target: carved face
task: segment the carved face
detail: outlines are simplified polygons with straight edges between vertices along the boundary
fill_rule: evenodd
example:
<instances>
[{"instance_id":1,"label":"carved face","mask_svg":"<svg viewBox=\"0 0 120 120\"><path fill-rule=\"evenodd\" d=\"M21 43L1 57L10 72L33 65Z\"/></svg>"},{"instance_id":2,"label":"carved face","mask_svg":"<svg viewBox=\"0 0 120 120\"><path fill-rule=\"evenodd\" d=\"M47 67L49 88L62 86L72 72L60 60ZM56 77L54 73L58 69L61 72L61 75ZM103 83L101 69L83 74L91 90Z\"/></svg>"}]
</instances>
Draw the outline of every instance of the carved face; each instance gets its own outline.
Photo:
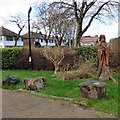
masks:
<instances>
[{"instance_id":1,"label":"carved face","mask_svg":"<svg viewBox=\"0 0 120 120\"><path fill-rule=\"evenodd\" d=\"M105 35L100 35L99 40L99 42L106 42L106 40Z\"/></svg>"}]
</instances>

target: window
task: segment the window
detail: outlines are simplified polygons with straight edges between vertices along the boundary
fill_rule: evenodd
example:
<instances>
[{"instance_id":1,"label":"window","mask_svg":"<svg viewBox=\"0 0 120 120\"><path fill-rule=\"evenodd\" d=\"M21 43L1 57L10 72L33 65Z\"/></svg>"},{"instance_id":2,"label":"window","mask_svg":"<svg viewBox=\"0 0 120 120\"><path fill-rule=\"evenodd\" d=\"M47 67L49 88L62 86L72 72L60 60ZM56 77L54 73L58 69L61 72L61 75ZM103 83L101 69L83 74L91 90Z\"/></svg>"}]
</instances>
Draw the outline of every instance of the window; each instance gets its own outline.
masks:
<instances>
[{"instance_id":1,"label":"window","mask_svg":"<svg viewBox=\"0 0 120 120\"><path fill-rule=\"evenodd\" d=\"M54 43L54 40L52 40L52 43Z\"/></svg>"},{"instance_id":2,"label":"window","mask_svg":"<svg viewBox=\"0 0 120 120\"><path fill-rule=\"evenodd\" d=\"M54 41L53 40L49 40L49 43L54 43Z\"/></svg>"},{"instance_id":3,"label":"window","mask_svg":"<svg viewBox=\"0 0 120 120\"><path fill-rule=\"evenodd\" d=\"M43 42L43 39L41 39L41 42Z\"/></svg>"},{"instance_id":4,"label":"window","mask_svg":"<svg viewBox=\"0 0 120 120\"><path fill-rule=\"evenodd\" d=\"M64 45L66 42L66 40L63 40Z\"/></svg>"}]
</instances>

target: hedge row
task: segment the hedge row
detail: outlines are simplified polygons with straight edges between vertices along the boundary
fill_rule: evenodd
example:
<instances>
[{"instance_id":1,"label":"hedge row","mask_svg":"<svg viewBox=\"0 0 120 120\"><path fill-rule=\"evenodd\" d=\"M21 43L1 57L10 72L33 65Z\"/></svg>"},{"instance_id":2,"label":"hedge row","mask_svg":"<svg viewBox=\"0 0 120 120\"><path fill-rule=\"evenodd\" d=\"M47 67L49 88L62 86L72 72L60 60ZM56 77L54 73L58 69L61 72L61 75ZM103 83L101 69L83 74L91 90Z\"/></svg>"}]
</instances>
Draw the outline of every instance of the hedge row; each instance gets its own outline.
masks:
<instances>
[{"instance_id":1,"label":"hedge row","mask_svg":"<svg viewBox=\"0 0 120 120\"><path fill-rule=\"evenodd\" d=\"M47 59L42 55L42 49L40 48L33 48L32 50L32 54L33 68L35 70L54 70L54 65ZM29 69L29 58L28 60L29 56L29 50L27 48L23 48L19 53L17 57L17 59L15 67L17 69L27 69L25 70Z\"/></svg>"},{"instance_id":2,"label":"hedge row","mask_svg":"<svg viewBox=\"0 0 120 120\"><path fill-rule=\"evenodd\" d=\"M18 49L20 48L6 48L2 49L2 55L3 53L2 60L2 69L27 69L25 70L29 69L29 64L28 60L29 56L29 50L26 48ZM33 67L34 70L54 70L54 66L51 61L50 61L44 57L43 52L42 52L44 48L32 48ZM78 53L74 50L66 49L65 47L65 55L64 59L60 65L60 69L61 71L65 71L70 70L76 68L76 65L77 67L79 63L80 65L80 57Z\"/></svg>"},{"instance_id":3,"label":"hedge row","mask_svg":"<svg viewBox=\"0 0 120 120\"><path fill-rule=\"evenodd\" d=\"M97 48L95 47L91 47L92 46L88 47L83 47L75 48L75 50L67 48L64 48L65 54L65 55L64 59L60 65L60 70L63 71L74 70L78 68L82 62L86 60L91 62L94 63L95 66L98 67L98 63ZM28 60L29 56L29 52L28 48L5 48L3 49L2 50L2 69L29 69L29 64ZM45 48L32 48L33 67L34 70L54 70L54 65L47 59L43 56L42 51ZM111 54L110 57L110 64L111 68L112 66L114 67L118 66L117 62L114 62L113 59L113 57L115 61L116 60L118 59L112 56L115 56L115 54Z\"/></svg>"},{"instance_id":4,"label":"hedge row","mask_svg":"<svg viewBox=\"0 0 120 120\"><path fill-rule=\"evenodd\" d=\"M20 48L5 48L3 49L2 50L2 69L15 69L16 62L17 60L17 56L21 50Z\"/></svg>"}]
</instances>

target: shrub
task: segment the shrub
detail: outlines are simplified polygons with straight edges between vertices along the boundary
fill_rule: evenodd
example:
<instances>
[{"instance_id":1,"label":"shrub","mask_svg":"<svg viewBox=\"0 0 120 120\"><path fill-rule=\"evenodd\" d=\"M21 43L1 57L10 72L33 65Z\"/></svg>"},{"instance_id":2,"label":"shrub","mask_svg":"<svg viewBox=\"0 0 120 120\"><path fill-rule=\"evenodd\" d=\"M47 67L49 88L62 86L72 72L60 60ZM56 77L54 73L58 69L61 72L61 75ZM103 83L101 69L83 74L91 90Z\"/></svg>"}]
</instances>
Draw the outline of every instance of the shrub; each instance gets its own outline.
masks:
<instances>
[{"instance_id":1,"label":"shrub","mask_svg":"<svg viewBox=\"0 0 120 120\"><path fill-rule=\"evenodd\" d=\"M97 73L95 68L92 68L92 64L89 62L86 62L82 63L78 70L74 71L63 72L62 77L63 80L70 80L78 78L79 79L84 79L89 78L96 75Z\"/></svg>"},{"instance_id":2,"label":"shrub","mask_svg":"<svg viewBox=\"0 0 120 120\"><path fill-rule=\"evenodd\" d=\"M120 49L119 51L120 45L120 36L119 38L115 38L110 40L111 47L112 49L111 48L110 61L109 59L110 63L110 67L115 68L120 66L120 59L119 61L120 57Z\"/></svg>"},{"instance_id":3,"label":"shrub","mask_svg":"<svg viewBox=\"0 0 120 120\"><path fill-rule=\"evenodd\" d=\"M33 62L33 69L37 70L41 70L52 71L54 70L54 66L51 61L46 58L43 54L43 49L45 48L35 48L32 50Z\"/></svg>"},{"instance_id":4,"label":"shrub","mask_svg":"<svg viewBox=\"0 0 120 120\"><path fill-rule=\"evenodd\" d=\"M96 67L98 66L98 59L97 50L97 46L86 46L88 47L84 46L79 47L74 49L84 58L84 61L89 61L93 62Z\"/></svg>"},{"instance_id":5,"label":"shrub","mask_svg":"<svg viewBox=\"0 0 120 120\"><path fill-rule=\"evenodd\" d=\"M54 73L56 74L59 69L59 66L62 61L64 58L64 49L60 47L53 47L55 48L49 47L47 47L43 49L43 55L54 64L55 69Z\"/></svg>"},{"instance_id":6,"label":"shrub","mask_svg":"<svg viewBox=\"0 0 120 120\"><path fill-rule=\"evenodd\" d=\"M65 80L79 79L84 79L92 77L92 74L84 72L82 72L77 70L75 71L67 71L62 74L62 79Z\"/></svg>"},{"instance_id":7,"label":"shrub","mask_svg":"<svg viewBox=\"0 0 120 120\"><path fill-rule=\"evenodd\" d=\"M54 67L52 63L43 56L42 52L42 48L32 48L32 53L33 67L34 70L54 70ZM23 48L22 51L21 50L17 57L16 65L16 69L29 69L29 64L28 60L29 56L29 52L28 48Z\"/></svg>"},{"instance_id":8,"label":"shrub","mask_svg":"<svg viewBox=\"0 0 120 120\"><path fill-rule=\"evenodd\" d=\"M81 63L81 62L83 59L78 53L78 52L73 49L65 48L64 49L64 58L60 64L59 69L59 71L65 71L77 69ZM53 63L44 56L43 53L44 48L32 48L32 52L33 64L33 69L38 70L49 70L54 71L54 67ZM17 57L16 65L16 69L28 69L29 63L28 65L28 60L29 52L28 48L23 48L19 53Z\"/></svg>"},{"instance_id":9,"label":"shrub","mask_svg":"<svg viewBox=\"0 0 120 120\"><path fill-rule=\"evenodd\" d=\"M74 49L77 51L78 51L79 54L83 57L84 61L89 61L93 63L93 66L98 67L99 63L99 60L97 52L97 46L92 46L84 47L86 46L82 46ZM112 39L110 42L112 49L110 52L109 63L110 67L113 68L120 66L120 59L119 61L120 55L119 47L120 45L120 40L116 38L117 39Z\"/></svg>"},{"instance_id":10,"label":"shrub","mask_svg":"<svg viewBox=\"0 0 120 120\"><path fill-rule=\"evenodd\" d=\"M21 50L21 48L5 48L3 49L2 50L2 69L15 69L15 66L17 59L18 54Z\"/></svg>"},{"instance_id":11,"label":"shrub","mask_svg":"<svg viewBox=\"0 0 120 120\"><path fill-rule=\"evenodd\" d=\"M60 65L60 71L62 72L66 71L75 70L79 68L79 66L83 61L83 57L79 54L78 53L78 52L73 49L68 48L64 48L64 58Z\"/></svg>"},{"instance_id":12,"label":"shrub","mask_svg":"<svg viewBox=\"0 0 120 120\"><path fill-rule=\"evenodd\" d=\"M82 73L89 73L93 76L95 76L97 73L97 68L93 66L95 64L89 61L86 61L84 62L79 66L78 71L80 71Z\"/></svg>"},{"instance_id":13,"label":"shrub","mask_svg":"<svg viewBox=\"0 0 120 120\"><path fill-rule=\"evenodd\" d=\"M59 71L65 72L63 71L77 70L79 67L83 62L84 61L89 61L93 63L92 67L93 66L98 67L98 62L97 47L89 46L91 47L85 47L81 46L81 47L73 49L68 48L64 48L64 58L60 64L59 67ZM3 49L2 50L2 69L29 69L29 64L28 60L29 56L29 52L28 48L5 48ZM32 48L33 67L34 70L54 70L54 66L53 63L44 56L42 51L43 51L44 48ZM110 60L109 58L110 63L110 67L113 68L120 66L119 55L119 51L116 50L116 52L111 51L113 52L110 55Z\"/></svg>"}]
</instances>

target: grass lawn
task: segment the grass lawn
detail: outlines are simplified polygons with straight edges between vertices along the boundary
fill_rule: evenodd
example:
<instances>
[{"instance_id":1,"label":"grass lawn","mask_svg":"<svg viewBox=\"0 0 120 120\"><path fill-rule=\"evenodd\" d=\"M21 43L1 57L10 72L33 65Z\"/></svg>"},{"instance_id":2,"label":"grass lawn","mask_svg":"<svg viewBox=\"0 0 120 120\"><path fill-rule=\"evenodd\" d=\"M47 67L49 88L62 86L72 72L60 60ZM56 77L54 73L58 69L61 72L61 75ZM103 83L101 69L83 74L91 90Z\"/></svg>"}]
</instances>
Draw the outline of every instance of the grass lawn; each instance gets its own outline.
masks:
<instances>
[{"instance_id":1,"label":"grass lawn","mask_svg":"<svg viewBox=\"0 0 120 120\"><path fill-rule=\"evenodd\" d=\"M54 73L50 71L38 71L20 70L3 70L2 73L2 79L4 79L6 75L11 74L11 75L15 75L21 79L21 82L15 86L8 86L10 87L3 86L4 89L16 90L19 89L24 88L23 78L34 78L42 76L46 78L46 82L47 86L45 89L36 91L37 93L41 93L55 96L64 97L72 98L76 101L82 103L82 102L87 106L96 110L97 110L108 113L113 115L118 116L118 84L114 83L113 83L110 81L106 81L107 85L107 93L106 97L102 98L103 99L96 100L92 99L92 100L87 99L83 99L81 96L79 87L78 86L78 85L87 80L82 79L78 79L67 81L62 81L61 78L61 74L59 73L56 75L54 75ZM115 74L114 76L119 82L120 80L120 76L119 74ZM97 80L97 77L93 77L95 78L89 78L92 79Z\"/></svg>"}]
</instances>

